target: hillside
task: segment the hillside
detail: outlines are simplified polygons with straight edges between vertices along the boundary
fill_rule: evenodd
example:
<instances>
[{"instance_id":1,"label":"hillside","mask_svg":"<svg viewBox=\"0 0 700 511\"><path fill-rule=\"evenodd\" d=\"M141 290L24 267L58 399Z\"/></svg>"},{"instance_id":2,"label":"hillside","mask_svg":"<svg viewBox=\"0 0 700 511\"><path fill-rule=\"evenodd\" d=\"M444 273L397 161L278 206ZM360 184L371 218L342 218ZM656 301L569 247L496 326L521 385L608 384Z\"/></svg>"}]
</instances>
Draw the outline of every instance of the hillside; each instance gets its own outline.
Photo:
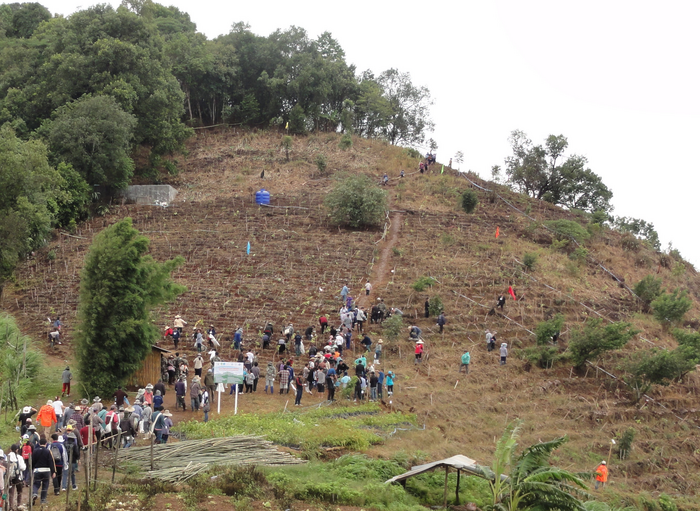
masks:
<instances>
[{"instance_id":1,"label":"hillside","mask_svg":"<svg viewBox=\"0 0 700 511\"><path fill-rule=\"evenodd\" d=\"M612 484L601 498L626 503L640 492L669 493L688 509L699 509L693 498L700 492L699 380L693 373L681 384L654 388L649 394L654 400L632 405L626 385L593 367L577 373L565 362L543 371L521 358L524 348L535 345L532 333L537 323L562 312L566 319L561 344L565 348L569 330L593 316L609 321L629 321L642 332L623 349L605 356L595 364L611 374L621 374L621 364L631 354L643 350L676 346L672 336L642 310L625 286L632 286L649 273L663 278L665 288L687 288L694 302L686 324L695 329L700 317L700 279L692 267L634 243L620 233L604 229L585 242L588 258L570 258L571 250L552 250L553 235L538 222L563 219L588 222L580 216L447 168L441 175L439 162L425 176L415 172L418 163L404 149L355 137L352 149L341 152L336 134L296 137L287 163L277 134L228 131L200 132L190 140L180 175L160 177L180 191L175 202L167 208L115 204L106 215L83 224L73 233L62 233L18 270L15 282L5 286L2 307L16 316L25 332L45 339L47 316L61 315L66 327L66 340L56 355L70 360L81 265L95 233L124 217L133 217L135 227L151 239L151 254L160 261L182 254L187 262L174 276L189 290L155 316L164 327L179 313L191 324L214 324L227 340L238 326L245 325L245 338L254 341L267 320L278 329L287 321L302 329L337 309L339 290L347 282L356 297L367 278L374 284L372 295L405 312L405 327L414 322L423 329L427 356L422 365L413 365L412 344L405 338L387 345L385 368L397 372L396 394L384 407L415 413L425 430L402 433L369 450L376 457L418 448L434 458L461 453L487 464L505 424L516 416L525 420L523 444L567 434L571 441L556 453L557 465L575 471L589 471L609 453L610 441L631 426L638 432L631 455L624 461L615 458L611 464ZM352 231L331 227L321 204L340 173L389 174L390 209L385 229ZM434 320L421 317L426 295L441 297L449 321L444 334L438 335ZM499 342L508 342L511 352L506 366L499 366L496 354L485 351L484 330L498 331ZM458 206L459 193L472 186L481 200L474 214L466 215ZM511 285L521 300L508 300L503 313L488 314ZM267 409L284 406L284 399L254 395L253 404ZM459 357L466 347L472 354L471 374L458 376ZM254 204L254 192L263 187L271 192L273 209ZM412 290L412 284L423 275L433 277L437 284L422 293ZM329 175L321 175L313 162L319 152L327 155ZM534 271L527 271L521 262L526 252L538 255ZM369 325L374 340L382 336L381 326ZM474 187L466 177L485 189Z\"/></svg>"}]
</instances>

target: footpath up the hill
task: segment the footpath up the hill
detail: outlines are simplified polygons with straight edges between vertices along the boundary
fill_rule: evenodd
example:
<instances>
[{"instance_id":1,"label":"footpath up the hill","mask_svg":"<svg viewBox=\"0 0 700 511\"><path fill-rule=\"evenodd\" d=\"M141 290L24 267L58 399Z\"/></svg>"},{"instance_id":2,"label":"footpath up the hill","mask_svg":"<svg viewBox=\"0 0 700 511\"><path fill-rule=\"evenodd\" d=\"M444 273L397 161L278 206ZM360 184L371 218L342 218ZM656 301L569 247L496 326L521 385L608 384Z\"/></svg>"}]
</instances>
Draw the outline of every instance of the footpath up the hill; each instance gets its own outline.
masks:
<instances>
[{"instance_id":1,"label":"footpath up the hill","mask_svg":"<svg viewBox=\"0 0 700 511\"><path fill-rule=\"evenodd\" d=\"M565 363L545 371L520 358L525 348L534 345L534 325L561 312L567 320L560 347L565 348L569 330L590 317L632 321L643 333L619 353L602 358L597 365L615 375L623 356L653 346L672 347L673 338L642 313L630 293L596 264L572 258L566 251L552 249L552 234L499 200L494 193L477 190L481 202L473 215L466 215L457 206L459 193L472 185L450 168L440 175L435 165L429 174L410 173L417 164L405 150L356 138L350 151L340 151L336 134L295 139L290 162L286 161L275 135L224 131L199 135L192 142L181 175L162 178L180 191L175 202L167 208L114 204L107 215L82 224L75 233L59 233L49 246L19 270L15 285L6 287L2 307L15 314L24 331L42 339L46 336L47 316L61 315L66 327L65 344L56 350L60 360L71 358L80 271L92 238L105 227L128 215L134 219L134 226L151 239L151 254L159 261L182 255L187 261L174 277L189 290L154 316L163 327L178 313L193 326L215 325L223 339L230 339L236 327L244 326L246 340L254 341L267 320L278 329L290 321L298 328L315 325L321 312L335 317L340 289L347 282L364 307L372 304L362 294L367 278L374 286L370 299L381 296L387 304L404 310L406 327L415 322L424 332L427 359L420 365L413 364L413 345L405 338L386 343L384 369L397 372L396 392L387 408L415 413L427 429L405 433L372 450L376 456L407 449L421 449L433 457L463 453L487 464L505 424L516 416L525 420L523 444L567 434L571 440L557 453L559 466L577 471L590 470L609 453L610 440L631 426L637 431L633 453L626 461L612 460L611 466L616 492L660 491L692 497L700 488L700 443L696 380L653 391L654 402L632 404L625 385L594 368L577 374ZM331 227L321 203L335 175L358 171L379 179L386 171L391 208L385 229L354 231ZM627 249L620 234L608 231L596 235L585 245L594 258L630 285L651 272L662 277L667 287L682 285L695 294L700 287L694 271L674 275L652 251ZM579 217L543 203L503 190L512 205L539 221ZM438 334L434 318L421 318L426 295L441 297L449 322L444 334ZM286 397L261 395L260 389L256 395L242 397L242 411L283 409ZM500 366L495 353L487 353L483 334L488 327L511 349L507 365ZM508 300L504 311L491 314L496 298L512 286L521 300ZM254 192L263 187L271 191L273 208L258 207L253 200ZM473 354L470 375L456 374L464 348ZM419 294L411 286L422 276L434 277L436 284ZM320 175L313 162L318 153L327 155L329 175ZM538 255L535 271L526 271L520 262L525 252ZM374 341L383 335L381 326L368 327ZM689 317L698 318L697 297ZM403 168L409 175L397 178Z\"/></svg>"}]
</instances>

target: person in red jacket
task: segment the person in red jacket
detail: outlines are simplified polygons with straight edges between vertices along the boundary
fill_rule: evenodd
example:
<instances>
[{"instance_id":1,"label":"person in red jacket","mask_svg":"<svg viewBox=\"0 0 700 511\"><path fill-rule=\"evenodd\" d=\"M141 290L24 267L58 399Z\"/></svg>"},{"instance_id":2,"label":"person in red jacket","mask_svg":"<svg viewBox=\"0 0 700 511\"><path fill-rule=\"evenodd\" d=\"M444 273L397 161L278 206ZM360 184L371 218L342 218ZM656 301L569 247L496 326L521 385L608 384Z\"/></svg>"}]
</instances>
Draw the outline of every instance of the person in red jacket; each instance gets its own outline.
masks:
<instances>
[{"instance_id":1,"label":"person in red jacket","mask_svg":"<svg viewBox=\"0 0 700 511\"><path fill-rule=\"evenodd\" d=\"M58 422L52 400L48 400L46 405L42 406L39 411L36 418L39 423L44 429L44 436L49 437L51 433L52 426Z\"/></svg>"},{"instance_id":2,"label":"person in red jacket","mask_svg":"<svg viewBox=\"0 0 700 511\"><path fill-rule=\"evenodd\" d=\"M424 351L424 343L421 339L416 342L415 355L415 359L414 364L418 364L422 362L422 355Z\"/></svg>"},{"instance_id":3,"label":"person in red jacket","mask_svg":"<svg viewBox=\"0 0 700 511\"><path fill-rule=\"evenodd\" d=\"M321 335L323 335L325 331L325 330L328 326L328 321L326 316L324 315L322 315L319 320L319 323L321 327Z\"/></svg>"}]
</instances>

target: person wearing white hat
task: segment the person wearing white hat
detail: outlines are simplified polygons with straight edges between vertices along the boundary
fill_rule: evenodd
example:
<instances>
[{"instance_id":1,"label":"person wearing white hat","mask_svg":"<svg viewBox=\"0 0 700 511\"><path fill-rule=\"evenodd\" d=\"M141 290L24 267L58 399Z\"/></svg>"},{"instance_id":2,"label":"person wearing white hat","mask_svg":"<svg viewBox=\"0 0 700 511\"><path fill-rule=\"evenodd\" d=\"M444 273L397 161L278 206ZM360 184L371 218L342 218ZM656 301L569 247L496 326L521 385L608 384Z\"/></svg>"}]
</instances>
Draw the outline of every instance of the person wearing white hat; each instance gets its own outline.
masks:
<instances>
[{"instance_id":1,"label":"person wearing white hat","mask_svg":"<svg viewBox=\"0 0 700 511\"><path fill-rule=\"evenodd\" d=\"M506 365L506 361L508 354L508 352L507 343L503 342L500 347L500 365Z\"/></svg>"},{"instance_id":2,"label":"person wearing white hat","mask_svg":"<svg viewBox=\"0 0 700 511\"><path fill-rule=\"evenodd\" d=\"M180 335L182 334L183 327L188 324L187 323L180 315L176 315L173 322L173 326L177 329Z\"/></svg>"},{"instance_id":3,"label":"person wearing white hat","mask_svg":"<svg viewBox=\"0 0 700 511\"><path fill-rule=\"evenodd\" d=\"M20 429L20 435L23 435L26 431L28 425L32 423L32 416L37 413L36 409L30 406L25 406L22 410L18 417L18 425Z\"/></svg>"},{"instance_id":4,"label":"person wearing white hat","mask_svg":"<svg viewBox=\"0 0 700 511\"><path fill-rule=\"evenodd\" d=\"M416 343L415 352L415 356L414 365L422 363L422 357L424 350L424 343L423 341L419 339Z\"/></svg>"},{"instance_id":5,"label":"person wearing white hat","mask_svg":"<svg viewBox=\"0 0 700 511\"><path fill-rule=\"evenodd\" d=\"M22 504L22 493L24 485L24 473L27 468L25 461L20 452L20 448L18 444L13 444L7 456L9 474L8 509L19 509Z\"/></svg>"}]
</instances>

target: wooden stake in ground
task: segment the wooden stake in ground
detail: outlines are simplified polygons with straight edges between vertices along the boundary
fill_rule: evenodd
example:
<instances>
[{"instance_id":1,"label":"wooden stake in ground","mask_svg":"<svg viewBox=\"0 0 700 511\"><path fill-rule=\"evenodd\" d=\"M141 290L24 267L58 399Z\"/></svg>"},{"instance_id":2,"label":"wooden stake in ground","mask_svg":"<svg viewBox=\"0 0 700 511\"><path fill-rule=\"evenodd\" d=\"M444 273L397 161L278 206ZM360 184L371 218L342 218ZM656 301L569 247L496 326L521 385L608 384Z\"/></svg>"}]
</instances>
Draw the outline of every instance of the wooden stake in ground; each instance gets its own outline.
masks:
<instances>
[{"instance_id":1,"label":"wooden stake in ground","mask_svg":"<svg viewBox=\"0 0 700 511\"><path fill-rule=\"evenodd\" d=\"M114 484L116 471L117 467L119 451L121 442L121 436L122 432L120 429L118 432L116 449L114 457L113 469L111 482Z\"/></svg>"},{"instance_id":2,"label":"wooden stake in ground","mask_svg":"<svg viewBox=\"0 0 700 511\"><path fill-rule=\"evenodd\" d=\"M73 449L72 446L68 455L68 462L69 460L68 469L67 480L66 487L67 485L66 494L66 509L68 509L71 489L72 489L72 480L71 476L73 473L73 468L72 464L73 458ZM64 471L65 469L67 467L64 467Z\"/></svg>"},{"instance_id":3,"label":"wooden stake in ground","mask_svg":"<svg viewBox=\"0 0 700 511\"><path fill-rule=\"evenodd\" d=\"M444 508L447 509L447 498L448 480L449 466L445 466L445 473L444 494Z\"/></svg>"},{"instance_id":4,"label":"wooden stake in ground","mask_svg":"<svg viewBox=\"0 0 700 511\"><path fill-rule=\"evenodd\" d=\"M34 477L32 463L32 456L30 455L28 459L29 463L30 478L29 495L28 494L29 502L29 510L32 511L33 507L33 489Z\"/></svg>"},{"instance_id":5,"label":"wooden stake in ground","mask_svg":"<svg viewBox=\"0 0 700 511\"><path fill-rule=\"evenodd\" d=\"M150 443L150 470L153 471L154 469L154 456L153 452L154 442L154 438L155 437L151 436Z\"/></svg>"}]
</instances>

